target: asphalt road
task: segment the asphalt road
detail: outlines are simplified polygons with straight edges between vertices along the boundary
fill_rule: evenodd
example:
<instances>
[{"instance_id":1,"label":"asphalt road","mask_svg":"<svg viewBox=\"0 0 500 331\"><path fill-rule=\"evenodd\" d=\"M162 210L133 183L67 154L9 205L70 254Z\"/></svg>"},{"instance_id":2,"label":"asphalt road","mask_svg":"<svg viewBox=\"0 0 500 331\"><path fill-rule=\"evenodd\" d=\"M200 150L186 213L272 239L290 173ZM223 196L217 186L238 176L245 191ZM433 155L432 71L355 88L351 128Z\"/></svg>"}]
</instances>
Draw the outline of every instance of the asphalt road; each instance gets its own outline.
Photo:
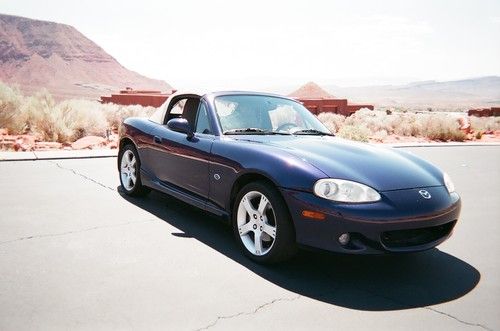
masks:
<instances>
[{"instance_id":1,"label":"asphalt road","mask_svg":"<svg viewBox=\"0 0 500 331\"><path fill-rule=\"evenodd\" d=\"M462 216L451 239L435 249L424 253L389 257L354 257L302 251L295 260L279 266L265 267L252 263L240 254L228 227L215 219L176 200L154 193L145 199L128 199L119 194L116 158L42 161L0 162L0 330L116 329L167 330L235 329L268 330L453 330L468 329L500 330L500 147L463 147L410 148L412 152L434 162L451 175L463 200Z\"/></svg>"}]
</instances>

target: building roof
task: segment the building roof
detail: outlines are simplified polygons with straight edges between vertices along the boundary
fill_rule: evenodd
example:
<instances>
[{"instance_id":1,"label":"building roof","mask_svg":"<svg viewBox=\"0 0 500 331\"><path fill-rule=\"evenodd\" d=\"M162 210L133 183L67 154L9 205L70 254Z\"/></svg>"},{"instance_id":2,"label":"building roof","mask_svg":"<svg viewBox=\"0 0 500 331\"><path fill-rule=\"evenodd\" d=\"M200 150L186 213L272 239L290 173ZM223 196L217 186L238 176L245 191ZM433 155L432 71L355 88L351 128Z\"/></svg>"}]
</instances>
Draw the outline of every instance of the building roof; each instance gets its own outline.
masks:
<instances>
[{"instance_id":1,"label":"building roof","mask_svg":"<svg viewBox=\"0 0 500 331\"><path fill-rule=\"evenodd\" d=\"M314 82L309 82L304 85L287 96L300 99L334 99L335 97L326 91Z\"/></svg>"}]
</instances>

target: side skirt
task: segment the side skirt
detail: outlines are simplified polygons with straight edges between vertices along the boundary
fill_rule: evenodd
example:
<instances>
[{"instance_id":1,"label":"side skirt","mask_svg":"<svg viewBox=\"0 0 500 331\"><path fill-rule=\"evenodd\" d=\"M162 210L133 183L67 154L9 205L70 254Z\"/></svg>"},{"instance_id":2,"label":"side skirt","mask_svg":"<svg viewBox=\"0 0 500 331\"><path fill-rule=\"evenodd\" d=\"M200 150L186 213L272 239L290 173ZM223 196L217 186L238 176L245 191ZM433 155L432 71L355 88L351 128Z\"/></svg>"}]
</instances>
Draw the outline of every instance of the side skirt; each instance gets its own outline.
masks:
<instances>
[{"instance_id":1,"label":"side skirt","mask_svg":"<svg viewBox=\"0 0 500 331\"><path fill-rule=\"evenodd\" d=\"M211 213L221 218L226 222L230 222L230 216L228 212L222 209L211 202L189 193L172 185L162 182L157 179L152 179L148 173L141 169L141 178L143 185L147 186L151 188L169 195L186 203L203 210Z\"/></svg>"}]
</instances>

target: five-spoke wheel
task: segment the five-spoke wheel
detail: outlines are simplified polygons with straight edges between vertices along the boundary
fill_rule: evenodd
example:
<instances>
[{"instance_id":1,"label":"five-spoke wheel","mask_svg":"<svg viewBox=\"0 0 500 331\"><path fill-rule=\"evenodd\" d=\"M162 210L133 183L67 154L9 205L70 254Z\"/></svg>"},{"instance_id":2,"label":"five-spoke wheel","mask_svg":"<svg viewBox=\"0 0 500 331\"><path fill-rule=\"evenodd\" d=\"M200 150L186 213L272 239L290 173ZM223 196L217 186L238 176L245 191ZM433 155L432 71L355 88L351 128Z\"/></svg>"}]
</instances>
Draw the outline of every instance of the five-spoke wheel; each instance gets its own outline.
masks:
<instances>
[{"instance_id":1,"label":"five-spoke wheel","mask_svg":"<svg viewBox=\"0 0 500 331\"><path fill-rule=\"evenodd\" d=\"M123 185L126 190L132 190L134 187L137 180L136 169L136 164L137 164L135 156L131 150L126 150L123 154L120 167L121 181Z\"/></svg>"},{"instance_id":2,"label":"five-spoke wheel","mask_svg":"<svg viewBox=\"0 0 500 331\"><path fill-rule=\"evenodd\" d=\"M267 263L278 262L290 258L296 251L294 226L291 223L289 213L283 200L279 192L271 185L265 182L258 181L246 185L237 196L233 210L233 226L235 235L242 247L245 254L254 260L263 263Z\"/></svg>"},{"instance_id":3,"label":"five-spoke wheel","mask_svg":"<svg viewBox=\"0 0 500 331\"><path fill-rule=\"evenodd\" d=\"M237 215L238 231L241 239L246 249L257 256L266 254L273 246L276 236L276 217L272 206L266 196L260 192L256 191L252 191L245 194L241 200L238 209Z\"/></svg>"},{"instance_id":4,"label":"five-spoke wheel","mask_svg":"<svg viewBox=\"0 0 500 331\"><path fill-rule=\"evenodd\" d=\"M120 179L121 185L125 193L132 196L142 196L149 193L150 189L143 186L141 181L140 174L140 162L138 154L134 146L132 145L126 145L120 150L119 159L119 168Z\"/></svg>"}]
</instances>

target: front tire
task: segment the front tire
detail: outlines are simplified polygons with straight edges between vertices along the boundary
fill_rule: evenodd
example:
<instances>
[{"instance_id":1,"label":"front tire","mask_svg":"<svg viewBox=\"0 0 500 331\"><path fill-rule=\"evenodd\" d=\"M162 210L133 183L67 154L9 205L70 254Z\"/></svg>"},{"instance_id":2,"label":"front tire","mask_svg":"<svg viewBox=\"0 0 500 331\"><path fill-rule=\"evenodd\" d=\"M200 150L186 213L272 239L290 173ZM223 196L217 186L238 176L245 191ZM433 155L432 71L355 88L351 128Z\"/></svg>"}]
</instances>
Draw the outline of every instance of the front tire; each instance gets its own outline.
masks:
<instances>
[{"instance_id":1,"label":"front tire","mask_svg":"<svg viewBox=\"0 0 500 331\"><path fill-rule=\"evenodd\" d=\"M136 149L132 144L128 144L120 151L119 158L119 164L120 168L119 170L121 187L126 194L130 196L138 197L147 195L150 191L150 189L142 185L140 174L140 161L139 156Z\"/></svg>"},{"instance_id":2,"label":"front tire","mask_svg":"<svg viewBox=\"0 0 500 331\"><path fill-rule=\"evenodd\" d=\"M287 260L293 257L297 250L295 236L295 232L289 212L285 203L279 192L271 185L262 181L250 183L243 187L237 195L233 209L232 221L234 234L243 252L251 259L259 263L275 263Z\"/></svg>"}]
</instances>

